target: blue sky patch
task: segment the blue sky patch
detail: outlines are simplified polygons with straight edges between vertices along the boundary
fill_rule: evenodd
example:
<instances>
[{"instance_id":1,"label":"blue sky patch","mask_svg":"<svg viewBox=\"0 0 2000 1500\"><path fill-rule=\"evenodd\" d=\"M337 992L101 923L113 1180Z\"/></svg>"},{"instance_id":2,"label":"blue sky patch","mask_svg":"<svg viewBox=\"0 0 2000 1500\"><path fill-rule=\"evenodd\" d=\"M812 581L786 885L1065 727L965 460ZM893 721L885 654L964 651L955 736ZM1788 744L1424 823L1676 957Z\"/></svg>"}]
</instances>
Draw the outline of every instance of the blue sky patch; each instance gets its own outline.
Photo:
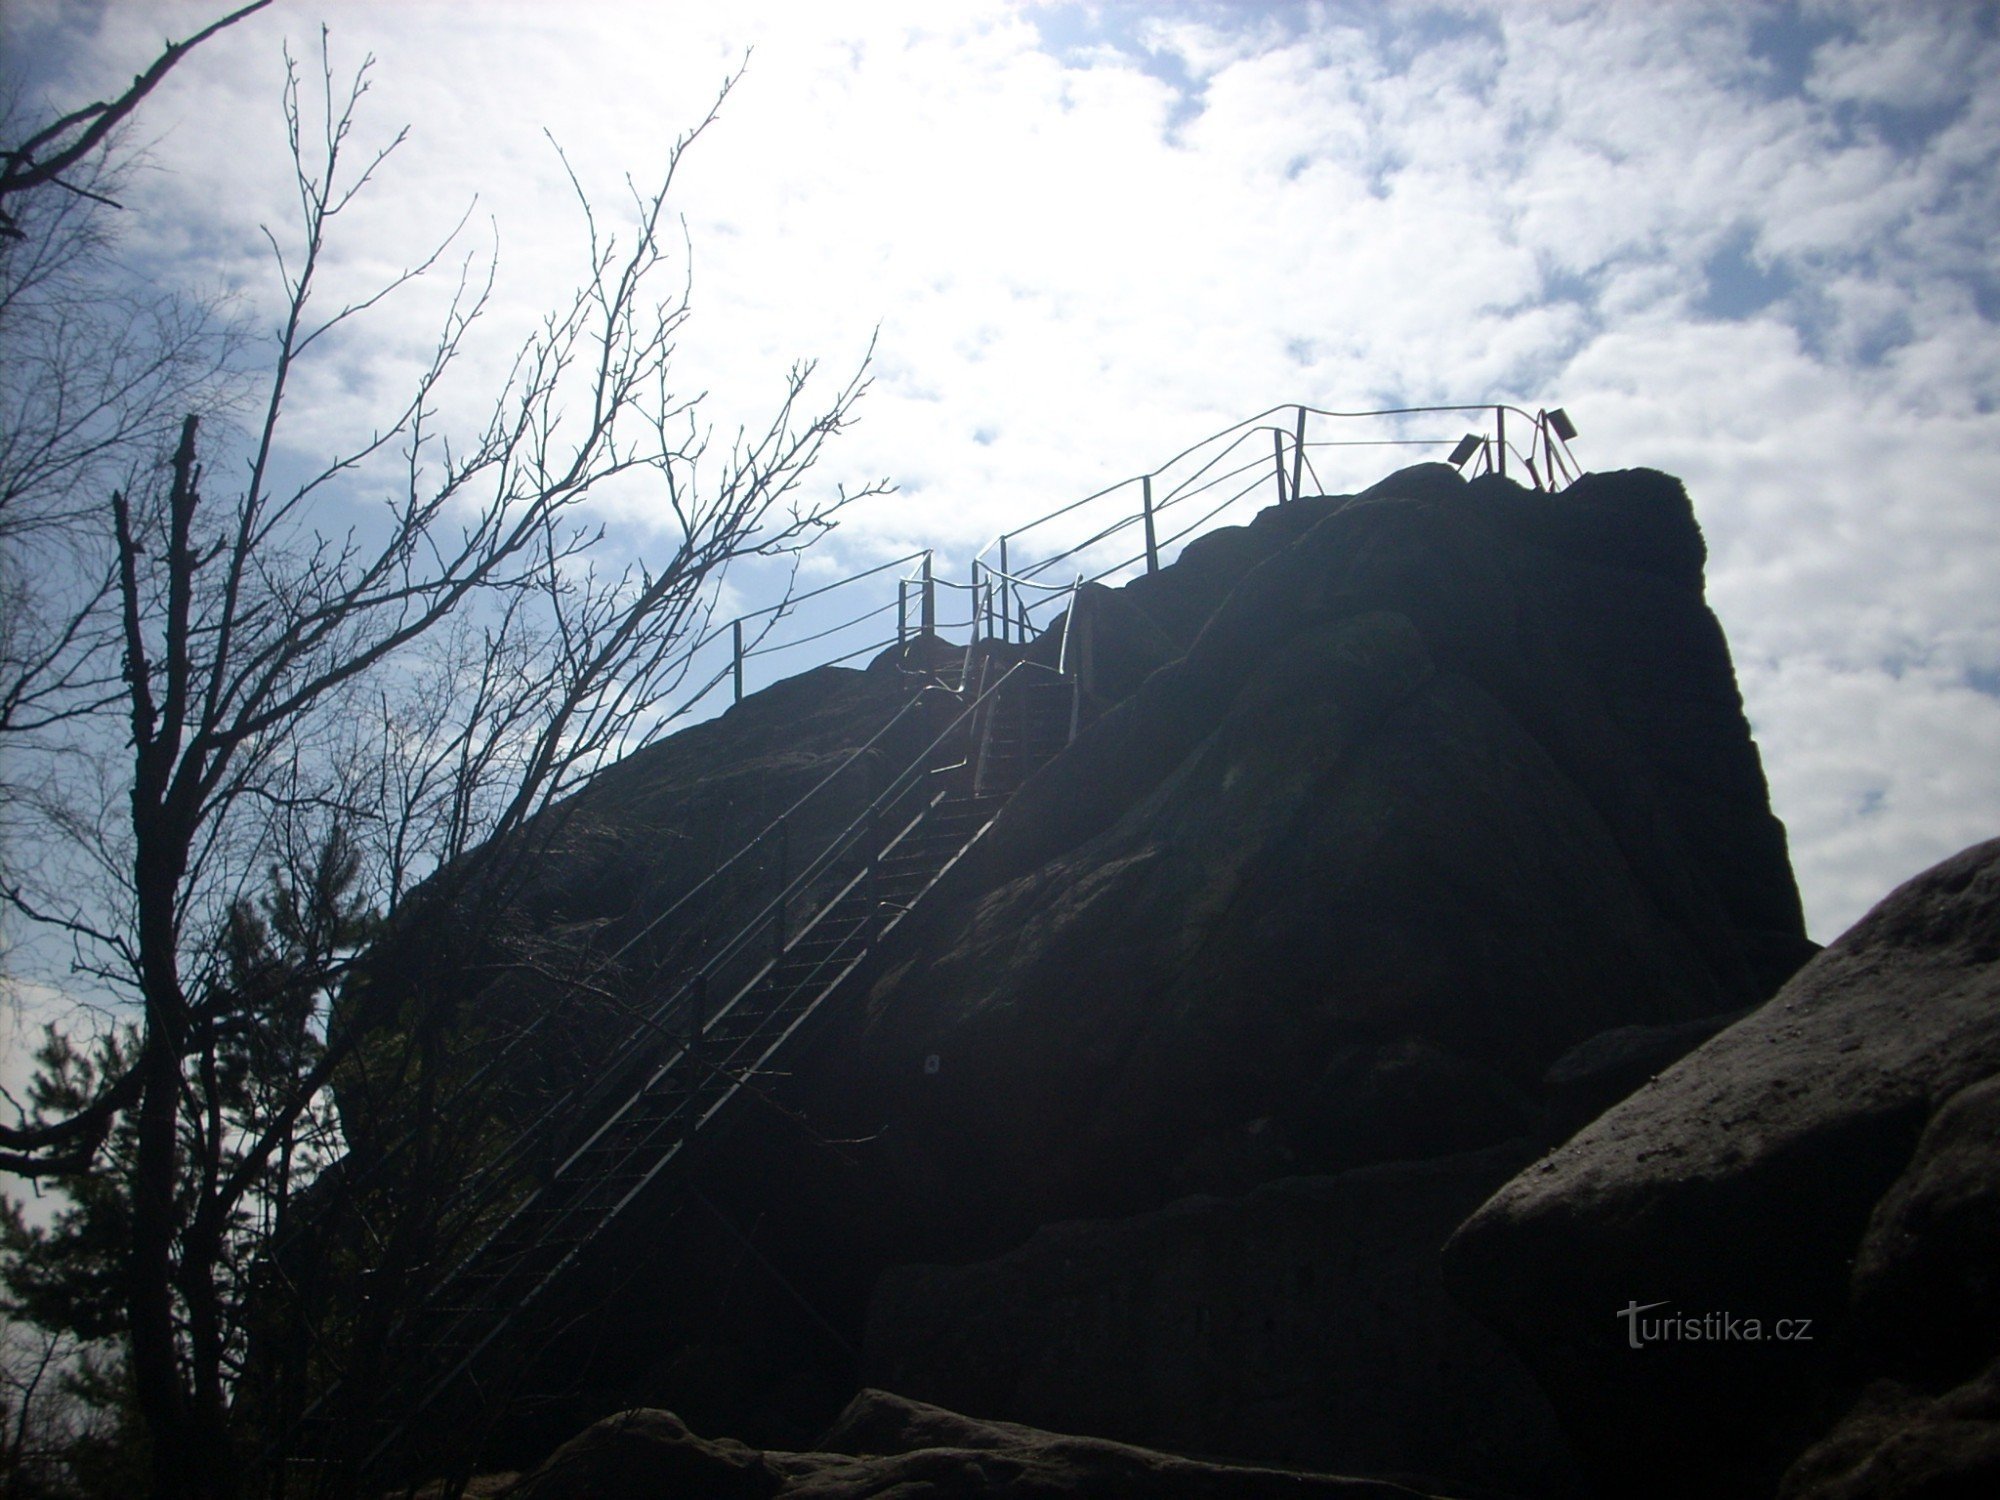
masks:
<instances>
[{"instance_id":1,"label":"blue sky patch","mask_svg":"<svg viewBox=\"0 0 2000 1500\"><path fill-rule=\"evenodd\" d=\"M1756 233L1747 225L1732 232L1702 266L1708 286L1695 306L1699 315L1725 321L1740 321L1757 315L1797 290L1797 278L1780 263L1761 263L1752 255Z\"/></svg>"},{"instance_id":2,"label":"blue sky patch","mask_svg":"<svg viewBox=\"0 0 2000 1500\"><path fill-rule=\"evenodd\" d=\"M1765 67L1766 91L1771 99L1801 96L1811 71L1813 52L1825 42L1854 35L1852 30L1827 17L1804 17L1797 3L1785 3L1767 18L1753 23L1750 32L1750 56Z\"/></svg>"}]
</instances>

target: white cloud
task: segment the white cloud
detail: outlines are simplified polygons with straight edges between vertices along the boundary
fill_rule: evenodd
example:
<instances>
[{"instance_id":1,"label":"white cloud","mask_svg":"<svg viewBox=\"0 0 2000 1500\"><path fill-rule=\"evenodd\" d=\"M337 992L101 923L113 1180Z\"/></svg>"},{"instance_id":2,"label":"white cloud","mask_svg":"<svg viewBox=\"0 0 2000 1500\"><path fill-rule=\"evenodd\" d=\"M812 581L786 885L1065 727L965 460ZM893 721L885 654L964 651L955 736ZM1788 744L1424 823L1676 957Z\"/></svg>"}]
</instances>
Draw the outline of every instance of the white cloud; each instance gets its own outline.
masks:
<instances>
[{"instance_id":1,"label":"white cloud","mask_svg":"<svg viewBox=\"0 0 2000 1500\"><path fill-rule=\"evenodd\" d=\"M1964 685L1997 666L2000 554L1993 487L2000 353L1989 321L2000 128L2000 42L1967 6L1821 5L1795 26L1777 6L1597 3L1423 7L1028 7L1000 4L706 6L347 3L326 7L339 56L380 55L362 133L414 130L344 229L333 280L357 288L421 253L478 193L477 235L497 221L501 276L490 331L467 372L475 390L576 264L576 217L543 127L560 139L600 205L614 202L622 172L651 173L747 43L758 45L748 77L679 183L695 252L696 317L682 343L691 386L710 389L721 431L767 408L786 363L814 354L840 376L880 325L877 385L826 475L898 477L904 492L852 518L833 553L868 562L925 542L962 556L1001 528L1145 467L1244 414L1290 399L1331 406L1507 397L1567 404L1594 465L1663 467L1686 477L1712 546L1711 595L1732 639L1817 934L1826 938L1917 865L2000 825L1994 700ZM259 223L285 220L284 163L275 123L279 36L309 49L317 13L303 5L260 16L199 52L148 109L163 171L134 206L142 245L217 282L269 298ZM7 22L25 36L68 26L49 84L61 96L119 77L214 7L158 0L77 13L33 0ZM303 447L328 452L424 354L437 304L414 297L301 388ZM1734 321L1704 315L1717 252L1738 245L1773 288L1771 304ZM1809 54L1799 90L1754 50L1774 27Z\"/></svg>"}]
</instances>

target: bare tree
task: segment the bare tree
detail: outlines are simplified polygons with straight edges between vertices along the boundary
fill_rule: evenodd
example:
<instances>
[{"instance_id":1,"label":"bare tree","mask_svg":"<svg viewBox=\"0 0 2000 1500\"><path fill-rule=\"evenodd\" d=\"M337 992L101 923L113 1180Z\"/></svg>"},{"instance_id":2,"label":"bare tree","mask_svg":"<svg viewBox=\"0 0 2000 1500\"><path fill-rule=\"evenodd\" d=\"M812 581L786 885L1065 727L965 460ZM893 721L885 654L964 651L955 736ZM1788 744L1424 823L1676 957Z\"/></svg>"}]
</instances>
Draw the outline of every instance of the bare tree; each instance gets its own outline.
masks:
<instances>
[{"instance_id":1,"label":"bare tree","mask_svg":"<svg viewBox=\"0 0 2000 1500\"><path fill-rule=\"evenodd\" d=\"M22 920L69 943L75 972L134 1002L144 1019L135 1063L68 1114L0 1127L0 1165L30 1174L84 1170L119 1118L134 1131L127 1301L133 1386L150 1435L156 1495L223 1495L236 1486L230 1400L243 1349L235 1289L264 1204L283 1196L330 1080L384 1028L412 1035L408 994L360 991L328 1033L324 1009L354 952L354 913L396 904L415 880L462 892L488 876L477 850L505 846L594 771L669 723L695 629L731 563L805 548L857 494L806 495L800 484L865 391L867 360L809 413L810 364L793 368L769 424L712 450L697 397L673 394L674 337L690 312L688 282L655 291L674 260L667 204L678 166L736 83L672 148L656 188L633 191L625 225L611 233L578 188L588 251L579 287L523 340L482 427L457 444L438 433L440 394L488 305L491 280L460 261L438 341L405 402L329 463L294 473L283 440L288 401L301 369L337 330L352 335L393 291L444 269L452 238L365 297L323 309L318 287L330 231L402 138L352 164L355 117L370 65L338 85L323 37L314 106L291 66L283 102L302 220L277 253L285 307L240 489L218 498L202 458L200 417L188 414L156 479L114 491L98 515L112 553L120 742L103 733L105 696L79 681L26 745L43 759L28 802L52 880L13 875L0 893ZM617 565L591 503L608 485L645 483L674 518L673 546L655 563ZM243 914L264 884L298 916L270 982L246 982ZM298 1048L264 1071L252 1105L228 1061L241 1037L271 1035L281 998ZM382 512L352 529L327 524L352 478L396 485ZM414 1032L434 1035L452 1000L443 986Z\"/></svg>"},{"instance_id":2,"label":"bare tree","mask_svg":"<svg viewBox=\"0 0 2000 1500\"><path fill-rule=\"evenodd\" d=\"M225 391L235 326L215 301L136 284L116 267L118 198L134 168L119 139L135 110L193 49L271 3L256 0L163 50L120 94L14 130L27 105L17 98L0 126L0 420L0 734L37 731L58 715L88 713L116 689L115 662L105 661L102 605L110 594L109 542L92 523L110 486L170 446L174 428L185 411L214 407Z\"/></svg>"},{"instance_id":3,"label":"bare tree","mask_svg":"<svg viewBox=\"0 0 2000 1500\"><path fill-rule=\"evenodd\" d=\"M187 54L215 35L269 5L273 0L256 0L224 16L182 42L168 42L151 64L120 95L71 110L0 152L0 240L29 241L34 235L21 222L24 205L54 192L70 196L103 197L95 189L78 180L78 174L96 172L114 132Z\"/></svg>"}]
</instances>

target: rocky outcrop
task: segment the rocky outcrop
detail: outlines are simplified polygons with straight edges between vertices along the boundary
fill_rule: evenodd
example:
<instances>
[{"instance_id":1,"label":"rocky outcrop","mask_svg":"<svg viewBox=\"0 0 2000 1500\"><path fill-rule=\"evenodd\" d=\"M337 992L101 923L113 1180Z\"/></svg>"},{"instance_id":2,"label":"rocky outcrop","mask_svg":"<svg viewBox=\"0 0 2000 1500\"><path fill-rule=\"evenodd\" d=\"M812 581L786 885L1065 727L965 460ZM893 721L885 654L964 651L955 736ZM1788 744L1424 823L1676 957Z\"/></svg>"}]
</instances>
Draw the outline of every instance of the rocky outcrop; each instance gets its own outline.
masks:
<instances>
[{"instance_id":1,"label":"rocky outcrop","mask_svg":"<svg viewBox=\"0 0 2000 1500\"><path fill-rule=\"evenodd\" d=\"M572 1440L506 1493L510 1500L639 1500L682 1495L717 1500L854 1500L882 1496L948 1500L981 1500L1000 1493L1021 1500L1335 1500L1423 1500L1419 1492L1380 1482L1205 1462L1095 1439L1064 1436L1011 1424L981 1422L875 1391L863 1391L823 1440L828 1452L757 1452L732 1441L700 1439L669 1411L633 1410L606 1419Z\"/></svg>"},{"instance_id":2,"label":"rocky outcrop","mask_svg":"<svg viewBox=\"0 0 2000 1500\"><path fill-rule=\"evenodd\" d=\"M879 1377L1000 1417L1250 1460L1441 1476L1438 1484L1562 1493L1569 1461L1523 1368L1442 1296L1434 1251L1453 1225L1545 1142L1763 999L1812 952L1720 628L1703 601L1703 542L1680 484L1649 470L1592 476L1556 496L1430 464L1355 496L1301 499L1191 543L1173 566L1114 590L1086 589L1069 642L1084 676L1083 734L1026 784L798 1048L686 1157L687 1233L632 1214L598 1284L651 1288L615 1314L624 1352L593 1323L575 1337L596 1414L639 1398L775 1449L804 1441L852 1384L845 1357L880 1277L867 1354ZM866 673L814 674L646 752L577 799L575 833L524 901L534 919L597 927L604 950L644 932L630 967L671 972L770 884L752 859L668 922L651 917L891 714L908 689L891 660ZM952 1495L973 1481L962 1457L906 1459L900 1480ZM1007 1461L1029 1494L1064 1483L1037 1437ZM807 1484L762 1447L735 1455L758 1483ZM834 822L865 801L866 762L823 814ZM1092 1477L1075 1492L1145 1493ZM1154 1475L1094 1450L1110 1473Z\"/></svg>"},{"instance_id":3,"label":"rocky outcrop","mask_svg":"<svg viewBox=\"0 0 2000 1500\"><path fill-rule=\"evenodd\" d=\"M1797 898L1719 630L1701 598L1701 540L1678 484L1648 472L1597 476L1556 497L1427 465L1350 500L1307 500L1190 548L1195 594L1233 583L1184 656L1158 669L1021 792L918 924L828 1062L814 1099L842 1136L869 1136L871 1161L919 1211L893 1226L899 1244L954 1258L1015 1242L1044 1222L1154 1209L1188 1192L1240 1192L1264 1179L1469 1151L1540 1128L1549 1067L1593 1035L1622 1026L1670 1027L1759 1002L1806 952ZM1163 574L1124 591L1164 639L1186 627Z\"/></svg>"},{"instance_id":4,"label":"rocky outcrop","mask_svg":"<svg viewBox=\"0 0 2000 1500\"><path fill-rule=\"evenodd\" d=\"M1205 1451L1556 1490L1567 1462L1526 1379L1436 1296L1435 1245L1522 1158L1520 1141L1552 1139L1767 996L1811 949L1720 630L1702 600L1703 544L1678 483L1647 471L1599 476L1553 497L1427 465L1354 497L1298 501L1192 545L1177 566L1086 603L1079 637L1104 713L1027 786L888 951L866 1000L847 1011L789 1097L842 1159L743 1151L716 1184L757 1181L796 1216L788 1274L856 1288L896 1264L875 1304L867 1349L875 1377L995 1416L1155 1442L1194 1432ZM1356 1247L1345 1263L1301 1253L1318 1290L1300 1292L1296 1266L1222 1292L1228 1270L1304 1249L1314 1235ZM1403 1350L1378 1411L1340 1346L1365 1334L1366 1348ZM1234 1200L1168 1210L1189 1193ZM1375 1281L1410 1295L1368 1301Z\"/></svg>"},{"instance_id":5,"label":"rocky outcrop","mask_svg":"<svg viewBox=\"0 0 2000 1500\"><path fill-rule=\"evenodd\" d=\"M1774 1000L1687 1057L1508 1184L1452 1239L1446 1265L1453 1287L1521 1352L1541 1379L1582 1457L1622 1495L1768 1495L1783 1470L1872 1377L1894 1377L1902 1396L1863 1404L1805 1467L1796 1494L1876 1494L1828 1479L1861 1463L1901 1463L1921 1448L1940 1466L1992 1448L1964 1425L1992 1419L1984 1385L1949 1395L2000 1352L1995 1269L2000 1260L2000 839L1973 847L1900 887L1796 976Z\"/></svg>"}]
</instances>

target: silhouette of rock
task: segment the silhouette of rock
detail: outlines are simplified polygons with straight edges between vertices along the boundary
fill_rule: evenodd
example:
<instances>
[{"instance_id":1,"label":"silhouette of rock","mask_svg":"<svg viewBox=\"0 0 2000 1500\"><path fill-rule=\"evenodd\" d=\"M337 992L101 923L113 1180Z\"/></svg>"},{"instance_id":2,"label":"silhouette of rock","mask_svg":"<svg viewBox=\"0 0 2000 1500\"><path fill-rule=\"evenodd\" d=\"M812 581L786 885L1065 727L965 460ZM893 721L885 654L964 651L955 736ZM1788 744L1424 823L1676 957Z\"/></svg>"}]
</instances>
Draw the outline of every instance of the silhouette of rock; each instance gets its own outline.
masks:
<instances>
[{"instance_id":1,"label":"silhouette of rock","mask_svg":"<svg viewBox=\"0 0 2000 1500\"><path fill-rule=\"evenodd\" d=\"M1908 1417L1906 1446L1939 1443L1948 1406L1926 1405L2000 1352L1996 1307L1995 1075L2000 1065L2000 840L1974 846L1902 886L1796 975L1772 1001L1691 1054L1506 1185L1450 1241L1446 1265L1452 1286L1523 1354L1549 1392L1578 1451L1604 1482L1629 1495L1759 1495L1871 1375L1896 1375L1920 1393L1908 1402L1856 1415L1835 1445L1842 1454ZM1657 1333L1633 1340L1646 1317Z\"/></svg>"},{"instance_id":2,"label":"silhouette of rock","mask_svg":"<svg viewBox=\"0 0 2000 1500\"><path fill-rule=\"evenodd\" d=\"M1129 664L1099 696L1123 695L1023 791L928 904L799 1086L800 1112L850 1147L837 1189L756 1158L756 1170L817 1206L795 1243L867 1266L949 1262L888 1276L869 1328L870 1369L903 1389L1004 1417L1152 1441L1192 1432L1206 1451L1375 1471L1386 1465L1558 1492L1567 1463L1528 1382L1427 1293L1380 1301L1366 1348L1400 1350L1372 1426L1347 1405L1362 1371L1307 1336L1316 1305L1285 1278L1246 1274L1233 1298L1210 1282L1305 1241L1364 1199L1375 1206L1353 1254L1315 1293L1342 1304L1375 1286L1436 1287L1435 1245L1522 1157L1519 1142L1571 1124L1578 1094L1658 1070L1769 992L1812 950L1720 631L1701 598L1702 542L1679 484L1648 471L1601 476L1555 497L1422 465L1358 497L1299 501L1206 540L1188 561L1115 592L1088 624L1094 660ZM1127 689L1134 668L1183 640L1186 650ZM1068 1377L1036 1351L1060 1331ZM1191 1192L1237 1199L1166 1209Z\"/></svg>"},{"instance_id":3,"label":"silhouette of rock","mask_svg":"<svg viewBox=\"0 0 2000 1500\"><path fill-rule=\"evenodd\" d=\"M781 1491L786 1479L759 1453L729 1439L711 1440L696 1436L673 1412L637 1408L598 1421L550 1455L509 1494L516 1500L631 1500L666 1495L708 1496L716 1500L767 1500Z\"/></svg>"},{"instance_id":4,"label":"silhouette of rock","mask_svg":"<svg viewBox=\"0 0 2000 1500\"><path fill-rule=\"evenodd\" d=\"M1190 1191L1241 1190L1264 1178L1470 1150L1535 1130L1550 1066L1588 1038L1620 1026L1674 1026L1759 1002L1811 949L1722 638L1701 597L1701 542L1679 484L1648 471L1600 476L1554 497L1432 466L1406 471L1354 500L1303 500L1208 543L1210 562L1183 585L1198 601L1230 586L1184 656L1157 670L1021 791L889 961L855 1030L827 1052L820 1104L839 1116L838 1134L876 1137L875 1159L920 1210L897 1234L946 1257L997 1248L1055 1220L1150 1210ZM1124 590L1163 636L1186 627L1177 567ZM1241 1140L1257 1121L1269 1121L1268 1150L1246 1160Z\"/></svg>"},{"instance_id":5,"label":"silhouette of rock","mask_svg":"<svg viewBox=\"0 0 2000 1500\"><path fill-rule=\"evenodd\" d=\"M1003 1417L1255 1460L1441 1476L1438 1487L1565 1493L1570 1463L1526 1372L1439 1293L1437 1244L1551 1134L1765 998L1812 951L1721 631L1702 598L1703 543L1681 485L1650 470L1592 476L1556 496L1424 464L1354 497L1304 498L1192 543L1170 569L1082 597L1070 637L1086 686L1082 735L1025 785L835 1005L824 1026L688 1157L692 1215L669 1232L636 1214L598 1277L608 1309L573 1339L594 1372L574 1388L672 1406L703 1425L774 1446L801 1440L835 1408L797 1391L853 1388L832 1350L860 1337L871 1288L889 1267L867 1338L878 1377ZM575 799L576 834L536 887L550 921L604 924L603 947L638 931L736 835L748 836L904 701L895 658L765 693L633 760ZM1252 1494L1265 1482L1074 1440L1032 1435L1005 1447L1021 1493ZM647 930L645 958L666 970L755 905L748 869L702 909ZM904 1455L866 1481L969 1494L1001 1471L957 1443ZM730 1470L817 1494L873 1493L769 1451ZM701 1442L657 1423L633 1439L690 1455ZM825 815L827 829L867 800L858 781Z\"/></svg>"}]
</instances>

